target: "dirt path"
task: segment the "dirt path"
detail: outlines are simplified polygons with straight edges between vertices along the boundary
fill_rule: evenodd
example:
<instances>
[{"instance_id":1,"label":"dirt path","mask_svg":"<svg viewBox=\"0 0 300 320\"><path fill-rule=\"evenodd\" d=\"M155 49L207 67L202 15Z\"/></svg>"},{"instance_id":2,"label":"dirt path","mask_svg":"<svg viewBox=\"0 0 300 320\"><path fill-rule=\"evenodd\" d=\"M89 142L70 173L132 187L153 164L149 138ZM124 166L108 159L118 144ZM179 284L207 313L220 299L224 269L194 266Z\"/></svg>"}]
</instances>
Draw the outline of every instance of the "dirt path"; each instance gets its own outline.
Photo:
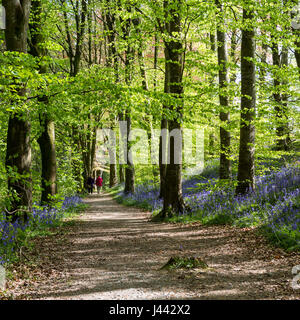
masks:
<instances>
[{"instance_id":1,"label":"dirt path","mask_svg":"<svg viewBox=\"0 0 300 320\"><path fill-rule=\"evenodd\" d=\"M292 276L291 271L292 267L300 263L300 254L286 254L282 250L271 248L262 238L257 236L253 230L214 226L161 224L149 222L149 214L134 208L129 208L118 204L107 195L93 196L86 200L90 207L85 214L81 216L66 238L58 236L55 243L49 238L50 244L44 239L38 254L49 260L43 270L44 280L37 281L34 285L28 284L23 287L30 299L198 299L300 299L300 290L292 290L291 285ZM158 270L174 255L195 256L201 257L210 266L209 270L175 271Z\"/></svg>"}]
</instances>

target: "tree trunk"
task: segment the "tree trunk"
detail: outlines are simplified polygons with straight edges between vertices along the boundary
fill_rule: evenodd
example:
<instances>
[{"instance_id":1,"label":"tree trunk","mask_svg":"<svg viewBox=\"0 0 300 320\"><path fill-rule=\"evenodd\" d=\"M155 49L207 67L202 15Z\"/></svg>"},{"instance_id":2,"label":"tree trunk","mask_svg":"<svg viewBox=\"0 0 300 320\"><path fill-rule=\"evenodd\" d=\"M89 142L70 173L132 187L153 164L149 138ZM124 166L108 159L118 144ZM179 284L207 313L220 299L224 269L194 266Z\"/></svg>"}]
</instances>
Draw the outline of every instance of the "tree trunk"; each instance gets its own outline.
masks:
<instances>
[{"instance_id":1,"label":"tree trunk","mask_svg":"<svg viewBox=\"0 0 300 320\"><path fill-rule=\"evenodd\" d=\"M120 165L119 163L119 179L120 183L124 183L125 179L124 174L124 165L120 163L122 161L119 161ZM119 113L118 118L119 122L123 121L124 119L123 113ZM119 149L119 159L121 159L122 155L124 156L121 149ZM120 131L120 135L122 135L121 129ZM123 139L121 136L121 141L123 141ZM121 143L120 148L122 148L122 144ZM124 153L124 150L123 151Z\"/></svg>"},{"instance_id":2,"label":"tree trunk","mask_svg":"<svg viewBox=\"0 0 300 320\"><path fill-rule=\"evenodd\" d=\"M238 42L237 35L237 31L236 29L232 31L231 39L230 56L230 61L232 64L236 64L237 62L237 58L236 54ZM237 72L235 69L231 71L230 82L232 84L236 83L237 77ZM234 101L234 98L229 99L229 104L232 105Z\"/></svg>"},{"instance_id":3,"label":"tree trunk","mask_svg":"<svg viewBox=\"0 0 300 320\"><path fill-rule=\"evenodd\" d=\"M94 162L96 154L96 146L97 132L97 128L91 128L89 124L87 127L87 133L85 134L79 134L79 144L82 151L82 159L84 168L83 169L83 174L84 188L87 189L87 181L88 177L92 176L94 167ZM90 113L89 116L88 122L91 123L92 117Z\"/></svg>"},{"instance_id":4,"label":"tree trunk","mask_svg":"<svg viewBox=\"0 0 300 320\"><path fill-rule=\"evenodd\" d=\"M110 167L110 182L109 184L110 188L115 186L118 182L117 175L116 156L116 151L115 149L116 145L117 144L113 143L115 137L113 131L114 130L115 118L114 118L112 119L111 120L111 130L109 134L110 134L110 143L112 143L112 145L109 145L109 149Z\"/></svg>"},{"instance_id":5,"label":"tree trunk","mask_svg":"<svg viewBox=\"0 0 300 320\"><path fill-rule=\"evenodd\" d=\"M124 175L124 168L122 164L120 164L119 167L119 181L121 184L124 183L125 180Z\"/></svg>"},{"instance_id":6,"label":"tree trunk","mask_svg":"<svg viewBox=\"0 0 300 320\"><path fill-rule=\"evenodd\" d=\"M47 111L47 107L49 103L48 97L44 96L38 99L40 103L44 105L45 110L39 114L40 123L42 131L40 136L37 141L38 141L40 148L42 161L41 184L42 189L41 202L44 204L50 204L57 192L56 175L57 169L55 143L55 125L51 117ZM32 21L30 24L30 33L31 37L30 46L30 54L36 57L42 58L46 56L46 51L43 46L45 42L42 30L42 5L41 0L32 0ZM47 70L46 66L41 66L39 72L45 74Z\"/></svg>"},{"instance_id":7,"label":"tree trunk","mask_svg":"<svg viewBox=\"0 0 300 320\"><path fill-rule=\"evenodd\" d=\"M110 188L111 188L117 185L118 182L117 177L116 165L114 164L110 164L110 180L109 184Z\"/></svg>"},{"instance_id":8,"label":"tree trunk","mask_svg":"<svg viewBox=\"0 0 300 320\"><path fill-rule=\"evenodd\" d=\"M152 164L151 152L152 148L152 137L153 127L152 125L153 119L150 114L147 113L149 101L146 101L146 115L143 119L145 123L144 126L147 132L149 151L150 166L152 166L153 180L154 182L157 176L156 165ZM142 87L144 91L149 91L149 88L147 78L145 60L144 62L143 43L140 37L139 40L139 46L137 51L139 64L140 73L142 81ZM157 46L157 37L155 34L154 62L154 68L156 72L157 66L158 53ZM134 22L137 34L142 34L140 27L141 21L140 19L135 19ZM154 91L157 84L156 73L154 79Z\"/></svg>"},{"instance_id":9,"label":"tree trunk","mask_svg":"<svg viewBox=\"0 0 300 320\"><path fill-rule=\"evenodd\" d=\"M93 62L92 55L92 15L90 12L87 14L88 30L88 63L89 67L91 67Z\"/></svg>"},{"instance_id":10,"label":"tree trunk","mask_svg":"<svg viewBox=\"0 0 300 320\"><path fill-rule=\"evenodd\" d=\"M160 183L160 189L159 198L162 199L164 198L166 186L166 170L167 166L166 161L166 157L167 141L163 141L163 132L167 130L168 126L168 122L167 119L162 119L161 122L161 134L159 142L159 163Z\"/></svg>"},{"instance_id":11,"label":"tree trunk","mask_svg":"<svg viewBox=\"0 0 300 320\"><path fill-rule=\"evenodd\" d=\"M158 45L159 45L158 41L158 37L156 32L157 30L155 29L154 47L154 63L153 61L154 74L153 85L154 91L156 91L157 85L157 76L158 58L159 50Z\"/></svg>"},{"instance_id":12,"label":"tree trunk","mask_svg":"<svg viewBox=\"0 0 300 320\"><path fill-rule=\"evenodd\" d=\"M267 62L268 46L264 43L263 42L262 46L261 63L264 65L260 67L260 74L259 72L260 78L260 82L263 83L265 82L266 78L266 69L265 64L266 66Z\"/></svg>"},{"instance_id":13,"label":"tree trunk","mask_svg":"<svg viewBox=\"0 0 300 320\"><path fill-rule=\"evenodd\" d=\"M279 138L278 141L278 148L281 150L287 151L291 149L291 145L290 130L289 126L288 107L288 96L285 92L281 95L282 107L280 111L281 111L279 115L280 120L281 120L277 129L277 134ZM284 68L288 67L288 49L287 47L283 47L282 52L281 67L285 67ZM287 84L287 80L285 78L282 82L283 86Z\"/></svg>"},{"instance_id":14,"label":"tree trunk","mask_svg":"<svg viewBox=\"0 0 300 320\"><path fill-rule=\"evenodd\" d=\"M64 1L60 1L65 29L65 36L67 44L67 52L70 64L70 73L69 71L71 77L76 77L80 70L80 67L83 49L83 43L84 37L86 30L86 22L88 14L88 9L87 0L81 0L81 9L78 1L76 6L72 6L72 12L71 13L75 20L76 30L74 33L70 30L69 21L69 13L65 9L63 5ZM86 172L86 168L84 168L82 173L81 162L78 158L79 154L76 154L72 161L73 176L78 185L77 192L81 192L82 188L86 188L86 175L88 175L88 172ZM82 143L82 138L79 133L80 127L72 125L72 135L76 152L80 153L81 151L81 155L84 159L83 151L80 147ZM84 179L82 184L82 178Z\"/></svg>"},{"instance_id":15,"label":"tree trunk","mask_svg":"<svg viewBox=\"0 0 300 320\"><path fill-rule=\"evenodd\" d=\"M180 11L182 3L182 0L176 0L171 7L170 1L166 0L164 3L165 14L171 18L166 24L166 30L170 39L165 41L165 58L166 62L165 87L166 91L172 95L172 99L177 100L175 104L173 101L169 107L171 110L176 112L176 117L168 121L169 132L176 130L181 133L182 138L181 122L183 103L183 87L182 83L183 69L183 45L176 35L181 33L181 20ZM182 142L178 141L175 146L175 137L170 137L169 142L169 147L168 162L166 170L164 193L164 198L163 209L160 216L163 218L167 215L179 214L184 212L185 207L182 194Z\"/></svg>"},{"instance_id":16,"label":"tree trunk","mask_svg":"<svg viewBox=\"0 0 300 320\"><path fill-rule=\"evenodd\" d=\"M299 79L300 77L300 34L299 15L299 10L297 14L296 12L291 12L291 17L293 22L292 26L292 30L295 37L295 42L294 40L295 48L295 57L297 64L299 75ZM298 0L294 0L295 6L299 6L299 2Z\"/></svg>"},{"instance_id":17,"label":"tree trunk","mask_svg":"<svg viewBox=\"0 0 300 320\"><path fill-rule=\"evenodd\" d=\"M119 80L117 55L116 44L116 39L115 20L115 16L110 6L110 2L108 2L109 6L105 15L105 28L107 32L107 44L108 48L107 67L114 68L115 74L115 78L116 84ZM116 186L117 182L117 167L115 161L115 157L114 150L110 149L109 151L110 155L110 187ZM115 119L113 118L111 119L112 125L111 129L113 130Z\"/></svg>"},{"instance_id":18,"label":"tree trunk","mask_svg":"<svg viewBox=\"0 0 300 320\"><path fill-rule=\"evenodd\" d=\"M255 31L253 27L249 27L249 20L254 19L253 11L249 9L243 8L243 21L248 23L247 27L243 26L242 33L241 58L241 109L240 132L239 160L238 169L238 184L236 188L236 194L244 194L248 192L252 189L254 189L254 182L255 166L254 161L255 145L255 127L254 123L256 107L255 66L254 60L255 56Z\"/></svg>"},{"instance_id":19,"label":"tree trunk","mask_svg":"<svg viewBox=\"0 0 300 320\"><path fill-rule=\"evenodd\" d=\"M72 158L71 163L74 180L77 182L77 192L82 192L83 189L86 189L86 181L84 180L82 181L83 177L85 177L84 173L82 176L82 160L81 162L80 157L81 143L79 138L80 134L77 127L74 125L72 125L72 139L74 143L75 148L72 148Z\"/></svg>"},{"instance_id":20,"label":"tree trunk","mask_svg":"<svg viewBox=\"0 0 300 320\"><path fill-rule=\"evenodd\" d=\"M81 13L77 12L76 11L75 19L78 21L76 31L77 35L76 40L76 44L75 53L73 61L73 76L77 75L80 69L80 65L83 48L83 39L85 31L86 20L88 12L86 0L81 0L82 4Z\"/></svg>"},{"instance_id":21,"label":"tree trunk","mask_svg":"<svg viewBox=\"0 0 300 320\"><path fill-rule=\"evenodd\" d=\"M165 105L163 107L163 112L161 122L161 132L159 142L159 166L160 182L160 186L159 199L163 199L165 198L166 188L166 180L167 160L167 151L168 143L166 139L168 139L168 135L166 133L168 129L168 121L164 112L168 107L169 106ZM164 51L165 55L165 70L164 89L164 93L170 93L169 88L170 78L169 80L170 70L169 72L170 63L167 63L168 57L168 52L165 47ZM165 0L164 4L166 10L167 2ZM165 212L163 212L163 216L165 216ZM162 138L165 137L165 140Z\"/></svg>"},{"instance_id":22,"label":"tree trunk","mask_svg":"<svg viewBox=\"0 0 300 320\"><path fill-rule=\"evenodd\" d=\"M295 52L295 56L297 64L299 75L299 80L300 78L300 40L299 40L295 40L295 47L296 45ZM298 39L300 38L300 34L299 30L296 30L295 28L294 33L296 34L297 38Z\"/></svg>"},{"instance_id":23,"label":"tree trunk","mask_svg":"<svg viewBox=\"0 0 300 320\"><path fill-rule=\"evenodd\" d=\"M41 202L45 204L50 204L57 192L56 176L57 170L56 161L55 138L55 127L54 123L51 119L47 113L43 114L45 115L40 115L40 122L42 126L43 131L41 135L38 139L38 142L40 147L42 162L42 168L41 181L42 189Z\"/></svg>"},{"instance_id":24,"label":"tree trunk","mask_svg":"<svg viewBox=\"0 0 300 320\"><path fill-rule=\"evenodd\" d=\"M134 165L132 161L132 157L131 144L129 140L129 136L131 131L131 110L130 106L127 106L125 112L125 120L127 124L127 134L126 138L127 144L127 163L125 169L125 185L124 192L125 194L134 193L135 189L135 172ZM131 19L127 19L127 20L123 28L123 37L127 42L127 47L125 53L125 82L127 86L131 86L132 74L132 67L134 55L133 49L128 41L129 36L132 25ZM127 8L128 12L130 12L131 8Z\"/></svg>"},{"instance_id":25,"label":"tree trunk","mask_svg":"<svg viewBox=\"0 0 300 320\"><path fill-rule=\"evenodd\" d=\"M126 110L125 115L125 120L127 124L127 138L126 136L127 142L127 163L125 169L125 185L124 192L125 194L134 193L135 189L135 173L134 166L132 162L132 156L130 143L129 138L129 134L131 130L131 121L130 110Z\"/></svg>"},{"instance_id":26,"label":"tree trunk","mask_svg":"<svg viewBox=\"0 0 300 320\"><path fill-rule=\"evenodd\" d=\"M276 142L276 149L280 151L285 151L289 150L290 144L287 111L287 96L279 92L280 85L284 83L277 77L276 70L273 76L273 84L276 91L273 95L275 103L276 128L277 141ZM277 68L278 72L282 66L288 66L288 52L286 48L283 48L281 54L281 59L280 57L279 48L278 44L274 38L272 46L272 53L273 65Z\"/></svg>"},{"instance_id":27,"label":"tree trunk","mask_svg":"<svg viewBox=\"0 0 300 320\"><path fill-rule=\"evenodd\" d=\"M216 141L216 137L214 132L214 128L211 128L209 134L209 139L208 146L209 148L208 153L210 156L214 156L215 145ZM215 29L214 31L209 33L210 48L213 53L215 54L216 50L216 40ZM212 74L209 81L211 86L214 86L215 79L215 75L213 74Z\"/></svg>"},{"instance_id":28,"label":"tree trunk","mask_svg":"<svg viewBox=\"0 0 300 320\"><path fill-rule=\"evenodd\" d=\"M10 193L11 201L10 211L16 212L12 214L12 220L16 220L19 216L17 210L21 209L31 210L32 202L31 173L31 156L30 133L30 124L28 120L28 116L27 112L18 111L10 113L7 135L6 166L8 174L8 189ZM2 2L6 11L6 24L5 37L6 47L8 51L21 52L27 53L27 32L30 8L30 0L19 1L3 0ZM17 89L18 95L21 97L26 95L26 88L24 86ZM28 216L25 210L20 217L23 221L27 221Z\"/></svg>"},{"instance_id":29,"label":"tree trunk","mask_svg":"<svg viewBox=\"0 0 300 320\"><path fill-rule=\"evenodd\" d=\"M230 132L223 127L228 125L230 121L230 115L228 111L229 104L229 100L228 95L225 91L228 85L229 81L228 68L227 64L228 64L227 48L226 41L226 33L221 29L225 28L224 22L222 21L221 25L218 26L217 31L218 51L219 79L219 87L220 95L219 93L220 107L221 111L219 116L221 121L220 132L220 164L219 173L220 179L230 179L231 175L231 162L229 158L230 152L230 147L231 139ZM223 9L219 1L215 0L221 14L223 14Z\"/></svg>"}]
</instances>

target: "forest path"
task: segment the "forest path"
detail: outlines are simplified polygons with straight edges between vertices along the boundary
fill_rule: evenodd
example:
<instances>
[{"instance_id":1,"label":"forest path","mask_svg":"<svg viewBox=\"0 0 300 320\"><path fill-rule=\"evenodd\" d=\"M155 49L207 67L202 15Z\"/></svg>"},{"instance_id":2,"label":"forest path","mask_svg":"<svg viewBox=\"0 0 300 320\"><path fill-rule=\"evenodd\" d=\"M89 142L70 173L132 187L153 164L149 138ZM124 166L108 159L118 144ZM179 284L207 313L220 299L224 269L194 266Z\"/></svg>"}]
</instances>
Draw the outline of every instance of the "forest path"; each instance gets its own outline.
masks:
<instances>
[{"instance_id":1,"label":"forest path","mask_svg":"<svg viewBox=\"0 0 300 320\"><path fill-rule=\"evenodd\" d=\"M227 226L202 226L198 224L188 225L149 222L149 214L138 209L117 204L107 193L100 196L94 195L84 200L91 206L78 220L70 233L60 240L59 235L54 244L52 236L40 243L39 254L47 258L49 262L44 269L49 276L26 288L29 299L110 299L114 300L139 299L285 299L300 298L300 290L292 290L291 285L292 276L291 270L294 265L300 264L299 254L288 254L279 249L269 247L262 237L258 237L252 229L239 229ZM175 271L159 270L171 257L178 256L199 256L211 267L207 270ZM51 268L56 269L52 277Z\"/></svg>"}]
</instances>

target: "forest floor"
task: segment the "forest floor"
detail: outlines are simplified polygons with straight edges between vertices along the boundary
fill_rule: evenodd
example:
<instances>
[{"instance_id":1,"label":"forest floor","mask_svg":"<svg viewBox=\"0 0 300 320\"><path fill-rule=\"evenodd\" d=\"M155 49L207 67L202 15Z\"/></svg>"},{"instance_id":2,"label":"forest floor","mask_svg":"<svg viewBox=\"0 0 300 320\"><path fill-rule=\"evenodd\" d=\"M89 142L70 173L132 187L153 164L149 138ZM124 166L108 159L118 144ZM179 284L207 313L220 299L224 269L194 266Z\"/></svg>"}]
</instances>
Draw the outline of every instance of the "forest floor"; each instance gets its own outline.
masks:
<instances>
[{"instance_id":1,"label":"forest floor","mask_svg":"<svg viewBox=\"0 0 300 320\"><path fill-rule=\"evenodd\" d=\"M26 252L27 258L35 262L15 266L15 281L9 280L8 287L14 299L107 299L111 300L144 299L300 299L300 289L294 290L291 286L293 266L300 265L300 253L287 253L268 244L264 238L258 235L255 229L241 229L229 226L203 226L199 223L187 225L149 222L150 214L139 209L118 204L107 193L100 196L92 195L84 201L90 205L85 213L78 217L73 225L69 226L67 232L61 230L55 235L35 239L34 251ZM174 256L199 257L207 263L209 268L205 269L175 270L160 270Z\"/></svg>"}]
</instances>

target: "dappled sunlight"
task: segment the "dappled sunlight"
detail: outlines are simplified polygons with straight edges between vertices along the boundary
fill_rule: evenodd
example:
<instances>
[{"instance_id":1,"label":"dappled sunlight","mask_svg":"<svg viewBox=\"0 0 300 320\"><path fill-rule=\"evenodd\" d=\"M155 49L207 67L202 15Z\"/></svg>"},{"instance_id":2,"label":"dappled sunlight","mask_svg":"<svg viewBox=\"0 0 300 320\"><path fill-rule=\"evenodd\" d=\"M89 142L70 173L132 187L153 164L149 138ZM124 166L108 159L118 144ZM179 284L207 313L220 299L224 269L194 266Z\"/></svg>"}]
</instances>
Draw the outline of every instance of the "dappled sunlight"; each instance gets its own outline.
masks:
<instances>
[{"instance_id":1,"label":"dappled sunlight","mask_svg":"<svg viewBox=\"0 0 300 320\"><path fill-rule=\"evenodd\" d=\"M40 299L148 299L239 299L258 298L267 299L289 290L288 283L290 276L290 263L282 258L282 265L277 266L278 259L274 259L279 251L266 249L258 240L254 230L222 226L181 225L164 223L160 224L150 222L145 213L133 207L129 208L117 204L107 195L85 199L92 206L80 217L80 223L74 232L69 237L70 247L65 248L59 263L67 273L66 278L49 288L46 283L41 285L37 291L31 293L33 297ZM209 265L207 269L194 269L160 270L170 258L176 256L199 257ZM249 243L254 243L258 251L254 255Z\"/></svg>"}]
</instances>

